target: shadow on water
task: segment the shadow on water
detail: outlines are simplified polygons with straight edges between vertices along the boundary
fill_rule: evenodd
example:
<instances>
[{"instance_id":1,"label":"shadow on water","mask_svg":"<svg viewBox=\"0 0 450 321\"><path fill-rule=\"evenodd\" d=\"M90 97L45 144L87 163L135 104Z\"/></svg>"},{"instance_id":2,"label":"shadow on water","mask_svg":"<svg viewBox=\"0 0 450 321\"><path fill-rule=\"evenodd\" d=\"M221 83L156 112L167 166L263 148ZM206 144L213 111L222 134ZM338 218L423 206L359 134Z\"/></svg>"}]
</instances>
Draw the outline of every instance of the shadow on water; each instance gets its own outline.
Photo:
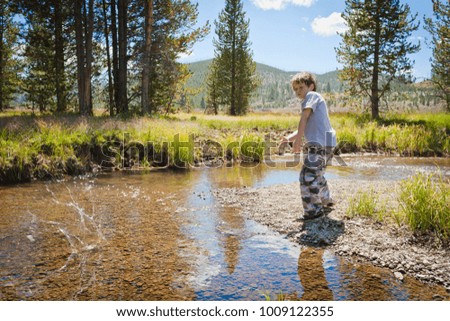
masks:
<instances>
[{"instance_id":1,"label":"shadow on water","mask_svg":"<svg viewBox=\"0 0 450 321\"><path fill-rule=\"evenodd\" d=\"M216 201L213 190L225 187L256 187L297 181L298 173L295 169L268 169L253 166L195 170L187 172L159 172L130 175L126 173L110 174L94 179L77 179L59 183L36 183L0 188L0 217L0 300L259 300L279 298L297 300L431 300L436 293L448 298L442 288L425 285L413 279L405 278L403 282L397 281L390 271L348 261L333 254L326 246L334 242L345 230L344 223L325 217L306 223L298 234L302 245L296 245L283 236L266 227L244 217L238 208L222 206Z\"/></svg>"}]
</instances>

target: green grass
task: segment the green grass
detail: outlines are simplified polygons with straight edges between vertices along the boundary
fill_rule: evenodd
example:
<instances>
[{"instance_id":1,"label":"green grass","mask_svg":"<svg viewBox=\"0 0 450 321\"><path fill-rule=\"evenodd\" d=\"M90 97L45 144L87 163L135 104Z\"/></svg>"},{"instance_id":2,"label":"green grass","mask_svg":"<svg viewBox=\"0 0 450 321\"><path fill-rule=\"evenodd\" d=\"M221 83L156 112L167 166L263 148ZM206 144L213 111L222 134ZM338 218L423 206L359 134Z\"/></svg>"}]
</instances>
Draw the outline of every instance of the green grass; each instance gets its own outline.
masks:
<instances>
[{"instance_id":1,"label":"green grass","mask_svg":"<svg viewBox=\"0 0 450 321\"><path fill-rule=\"evenodd\" d=\"M380 205L379 197L376 194L372 188L368 191L358 191L354 197L349 200L349 205L347 209L347 215L350 217L361 216L377 220L378 221L383 221L384 214L387 212L384 206Z\"/></svg>"},{"instance_id":2,"label":"green grass","mask_svg":"<svg viewBox=\"0 0 450 321\"><path fill-rule=\"evenodd\" d=\"M384 153L389 154L399 154L403 156L448 156L450 152L450 114L388 115L383 119L378 121L373 121L366 115L341 114L330 117L337 134L337 138L343 152L367 151Z\"/></svg>"},{"instance_id":3,"label":"green grass","mask_svg":"<svg viewBox=\"0 0 450 321\"><path fill-rule=\"evenodd\" d=\"M419 173L411 178L402 182L399 197L400 210L404 217L408 226L414 231L423 232L433 232L443 239L450 239L450 185L443 181L443 177L430 174Z\"/></svg>"},{"instance_id":4,"label":"green grass","mask_svg":"<svg viewBox=\"0 0 450 321\"><path fill-rule=\"evenodd\" d=\"M366 191L359 190L354 196L350 198L346 213L350 217L366 217L380 222L395 223L400 227L405 225L409 227L411 231L421 233L432 233L440 239L446 241L450 240L450 184L444 180L442 176L434 174L429 174L419 173L406 180L401 181L399 190L394 192L391 198L397 199L397 204L388 209L385 202L381 201L373 189Z\"/></svg>"},{"instance_id":5,"label":"green grass","mask_svg":"<svg viewBox=\"0 0 450 321\"><path fill-rule=\"evenodd\" d=\"M175 166L178 162L192 164L202 159L201 151L197 145L208 140L216 142L222 146L222 156L228 159L247 161L261 161L264 155L264 136L269 133L277 138L289 131L294 131L297 127L300 116L296 114L250 114L244 117L235 117L222 115L216 116L200 114L179 114L168 117L139 117L113 118L102 116L87 118L74 115L38 115L9 112L0 114L0 182L10 181L15 182L37 176L43 177L55 170L61 175L67 172L77 173L83 170L83 166L89 171L89 162L98 162L102 149L106 147L110 157L118 167L123 166L125 157L132 158L144 152L150 142L154 152L163 154L169 158L169 166ZM381 121L372 121L368 115L344 114L331 115L332 126L336 129L341 152L355 152L368 151L389 154L398 154L408 156L450 156L450 114L388 115ZM120 149L120 144L124 145L131 144L136 150L126 156ZM66 164L78 165L78 170L67 170ZM150 161L142 161L139 165L147 166L152 165ZM173 140L177 134L180 138L178 143ZM24 175L17 175L22 171L29 171ZM194 142L189 140L190 135L194 135ZM22 177L14 181L13 176ZM36 175L36 169L40 174Z\"/></svg>"}]
</instances>

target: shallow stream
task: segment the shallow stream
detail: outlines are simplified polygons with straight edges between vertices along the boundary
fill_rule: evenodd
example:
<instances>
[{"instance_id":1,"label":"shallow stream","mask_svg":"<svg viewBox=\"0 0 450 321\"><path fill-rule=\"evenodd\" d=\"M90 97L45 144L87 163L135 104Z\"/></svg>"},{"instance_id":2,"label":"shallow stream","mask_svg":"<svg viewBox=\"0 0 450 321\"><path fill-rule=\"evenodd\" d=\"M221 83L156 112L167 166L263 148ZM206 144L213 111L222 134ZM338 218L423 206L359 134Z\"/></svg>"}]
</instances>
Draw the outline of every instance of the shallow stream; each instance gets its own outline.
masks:
<instances>
[{"instance_id":1,"label":"shallow stream","mask_svg":"<svg viewBox=\"0 0 450 321\"><path fill-rule=\"evenodd\" d=\"M72 178L59 182L40 182L0 188L0 300L255 300L276 299L281 296L290 299L321 300L430 300L437 294L446 293L440 286L429 286L407 277L402 282L396 279L390 271L368 265L351 263L326 249L299 246L290 242L283 236L241 215L239 209L221 206L215 199L212 190L225 187L258 187L297 182L299 167L285 168L286 158L279 158L274 169L265 165L194 169L190 171L125 172L104 174L94 177ZM327 169L327 177L337 179L404 179L419 171L439 171L446 177L450 177L450 161L446 159L419 159L368 157L351 157L344 159L348 166L332 166Z\"/></svg>"}]
</instances>

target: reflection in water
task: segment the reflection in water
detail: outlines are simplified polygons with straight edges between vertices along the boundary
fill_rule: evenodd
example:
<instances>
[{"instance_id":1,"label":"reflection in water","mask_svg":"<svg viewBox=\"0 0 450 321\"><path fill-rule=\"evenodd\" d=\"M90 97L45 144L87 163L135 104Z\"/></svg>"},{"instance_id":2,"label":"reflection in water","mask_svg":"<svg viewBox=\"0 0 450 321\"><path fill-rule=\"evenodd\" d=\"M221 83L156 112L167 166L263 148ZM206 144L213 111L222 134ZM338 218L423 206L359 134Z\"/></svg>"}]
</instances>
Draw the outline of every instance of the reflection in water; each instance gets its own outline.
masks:
<instances>
[{"instance_id":1,"label":"reflection in water","mask_svg":"<svg viewBox=\"0 0 450 321\"><path fill-rule=\"evenodd\" d=\"M382 300L386 301L395 299L394 294L391 290L392 283L396 283L391 273L386 273L380 274L381 270L367 265L350 265L347 261L341 260L339 269L342 274L342 282L343 290L346 291L346 295L349 300ZM362 275L365 278L361 278Z\"/></svg>"},{"instance_id":2,"label":"reflection in water","mask_svg":"<svg viewBox=\"0 0 450 321\"><path fill-rule=\"evenodd\" d=\"M323 249L315 248L303 248L300 254L298 262L298 274L304 291L301 297L302 300L310 301L321 300L333 300L333 294L328 285L322 259L324 251Z\"/></svg>"},{"instance_id":3,"label":"reflection in water","mask_svg":"<svg viewBox=\"0 0 450 321\"><path fill-rule=\"evenodd\" d=\"M60 183L36 183L0 188L0 300L264 300L267 295L274 299L283 292L283 298L309 300L431 300L435 294L448 299L444 288L427 286L413 279L407 278L402 282L395 279L390 271L366 265L355 264L333 255L331 251L318 248L300 248L266 227L243 217L239 209L223 207L215 201L211 190L223 187L264 186L298 180L298 171L289 169L268 169L263 166L192 170L187 172L120 173L107 175L94 179L75 179Z\"/></svg>"},{"instance_id":4,"label":"reflection in water","mask_svg":"<svg viewBox=\"0 0 450 321\"><path fill-rule=\"evenodd\" d=\"M246 187L255 186L257 182L262 180L268 173L265 166L262 164L257 164L259 165L246 167L244 166L224 167L218 168L210 172L211 181L214 182L214 187L218 188L237 187Z\"/></svg>"},{"instance_id":5,"label":"reflection in water","mask_svg":"<svg viewBox=\"0 0 450 321\"><path fill-rule=\"evenodd\" d=\"M236 209L232 208L224 208L219 211L219 217L222 221L221 228L221 235L222 241L224 248L225 261L227 265L227 270L229 274L233 273L239 261L239 253L242 247L240 243L240 238L245 228L245 220Z\"/></svg>"},{"instance_id":6,"label":"reflection in water","mask_svg":"<svg viewBox=\"0 0 450 321\"><path fill-rule=\"evenodd\" d=\"M368 264L353 264L345 260L339 260L338 265L338 269L340 277L340 286L336 288L335 295L335 299L356 300L375 300L379 301L398 300L433 300L434 296L450 299L444 288L437 286L428 286L413 278L407 277L402 281L397 280L389 270L378 268Z\"/></svg>"}]
</instances>

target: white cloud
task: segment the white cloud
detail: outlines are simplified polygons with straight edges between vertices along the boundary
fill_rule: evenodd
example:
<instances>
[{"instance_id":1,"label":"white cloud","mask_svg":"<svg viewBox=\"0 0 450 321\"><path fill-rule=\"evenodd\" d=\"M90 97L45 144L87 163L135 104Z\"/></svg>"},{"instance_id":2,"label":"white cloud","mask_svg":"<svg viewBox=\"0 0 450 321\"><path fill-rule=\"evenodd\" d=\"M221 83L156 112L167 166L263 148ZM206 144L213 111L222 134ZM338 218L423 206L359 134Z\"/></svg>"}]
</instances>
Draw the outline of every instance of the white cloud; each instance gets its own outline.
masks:
<instances>
[{"instance_id":1,"label":"white cloud","mask_svg":"<svg viewBox=\"0 0 450 321\"><path fill-rule=\"evenodd\" d=\"M344 32L347 28L345 21L341 16L341 13L337 12L333 12L330 16L326 17L317 17L313 20L311 24L313 32L321 36L326 37L336 35L337 32Z\"/></svg>"},{"instance_id":2,"label":"white cloud","mask_svg":"<svg viewBox=\"0 0 450 321\"><path fill-rule=\"evenodd\" d=\"M191 51L187 51L189 52L182 52L178 53L178 58L181 59L194 56L193 52Z\"/></svg>"},{"instance_id":3,"label":"white cloud","mask_svg":"<svg viewBox=\"0 0 450 321\"><path fill-rule=\"evenodd\" d=\"M191 51L187 51L189 52L184 52L178 53L177 57L177 61L183 63L189 61L190 61L190 59L194 57L194 53Z\"/></svg>"},{"instance_id":4,"label":"white cloud","mask_svg":"<svg viewBox=\"0 0 450 321\"><path fill-rule=\"evenodd\" d=\"M292 4L290 5L301 6L309 7L317 0L252 0L252 2L255 6L264 10L280 10L284 9L287 5Z\"/></svg>"}]
</instances>

